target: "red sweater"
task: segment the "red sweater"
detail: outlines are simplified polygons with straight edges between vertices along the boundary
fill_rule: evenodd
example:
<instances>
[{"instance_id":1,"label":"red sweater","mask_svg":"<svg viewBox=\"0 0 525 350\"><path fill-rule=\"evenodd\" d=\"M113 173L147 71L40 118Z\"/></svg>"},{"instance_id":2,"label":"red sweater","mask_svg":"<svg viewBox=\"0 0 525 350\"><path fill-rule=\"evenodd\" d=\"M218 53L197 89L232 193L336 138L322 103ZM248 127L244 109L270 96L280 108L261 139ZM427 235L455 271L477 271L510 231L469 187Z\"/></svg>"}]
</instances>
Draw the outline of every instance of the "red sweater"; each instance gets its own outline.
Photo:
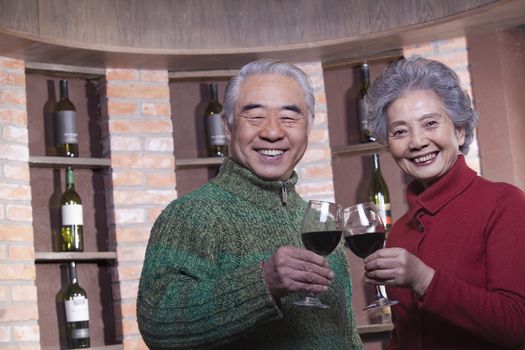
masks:
<instances>
[{"instance_id":1,"label":"red sweater","mask_svg":"<svg viewBox=\"0 0 525 350\"><path fill-rule=\"evenodd\" d=\"M407 288L388 288L389 299L399 300L400 304L392 307L395 326L388 349L462 349L490 350L512 348L518 349L525 340L525 197L521 190L509 184L491 182L478 176L466 164L463 156L459 156L453 167L446 175L424 191L419 183L413 182L407 188L408 212L394 224L389 235L387 246L405 248L435 270L435 274L422 300Z\"/></svg>"}]
</instances>

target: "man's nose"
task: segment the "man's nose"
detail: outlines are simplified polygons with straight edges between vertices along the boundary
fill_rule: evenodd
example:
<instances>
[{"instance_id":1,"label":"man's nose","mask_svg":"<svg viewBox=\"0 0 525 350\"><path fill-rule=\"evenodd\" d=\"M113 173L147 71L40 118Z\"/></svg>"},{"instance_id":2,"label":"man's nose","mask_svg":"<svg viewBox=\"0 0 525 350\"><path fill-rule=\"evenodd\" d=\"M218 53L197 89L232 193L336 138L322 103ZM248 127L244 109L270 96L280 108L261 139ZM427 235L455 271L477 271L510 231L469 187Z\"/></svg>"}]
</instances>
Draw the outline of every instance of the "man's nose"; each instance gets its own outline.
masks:
<instances>
[{"instance_id":1,"label":"man's nose","mask_svg":"<svg viewBox=\"0 0 525 350\"><path fill-rule=\"evenodd\" d=\"M284 131L283 126L278 117L271 116L267 118L262 126L259 134L261 138L272 140L279 139L284 136Z\"/></svg>"}]
</instances>

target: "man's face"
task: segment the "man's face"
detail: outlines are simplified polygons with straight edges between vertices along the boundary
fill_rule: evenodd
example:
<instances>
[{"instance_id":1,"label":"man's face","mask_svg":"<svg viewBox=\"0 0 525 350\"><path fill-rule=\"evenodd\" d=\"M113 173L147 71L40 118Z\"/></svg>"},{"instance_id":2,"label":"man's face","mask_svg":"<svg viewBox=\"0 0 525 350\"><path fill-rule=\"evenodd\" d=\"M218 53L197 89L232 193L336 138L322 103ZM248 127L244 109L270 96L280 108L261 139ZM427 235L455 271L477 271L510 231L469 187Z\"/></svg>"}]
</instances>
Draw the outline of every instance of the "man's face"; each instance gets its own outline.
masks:
<instances>
[{"instance_id":1,"label":"man's face","mask_svg":"<svg viewBox=\"0 0 525 350\"><path fill-rule=\"evenodd\" d=\"M226 133L230 143L230 156L236 161L249 169L260 178L268 180L288 180L296 165L303 156L307 146L308 136L307 109L303 92L299 85L292 77L276 74L257 74L249 77L244 80L241 86L238 100L235 106L234 119L231 129L226 126Z\"/></svg>"}]
</instances>

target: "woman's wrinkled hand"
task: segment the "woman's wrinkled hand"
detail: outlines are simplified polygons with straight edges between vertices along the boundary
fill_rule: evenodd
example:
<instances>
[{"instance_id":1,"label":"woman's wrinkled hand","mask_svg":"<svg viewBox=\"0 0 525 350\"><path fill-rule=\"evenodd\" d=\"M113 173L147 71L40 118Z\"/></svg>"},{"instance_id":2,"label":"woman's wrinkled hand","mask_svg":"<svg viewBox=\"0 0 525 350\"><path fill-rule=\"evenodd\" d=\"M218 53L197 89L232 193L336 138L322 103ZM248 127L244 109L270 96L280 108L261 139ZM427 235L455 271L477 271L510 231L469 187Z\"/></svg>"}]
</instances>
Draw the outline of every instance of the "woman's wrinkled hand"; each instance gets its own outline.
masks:
<instances>
[{"instance_id":1,"label":"woman's wrinkled hand","mask_svg":"<svg viewBox=\"0 0 525 350\"><path fill-rule=\"evenodd\" d=\"M435 270L423 263L419 258L402 248L387 248L376 251L364 260L365 266L365 282L372 284L383 284L388 286L408 288L411 289L420 296L424 295L434 275Z\"/></svg>"},{"instance_id":2,"label":"woman's wrinkled hand","mask_svg":"<svg viewBox=\"0 0 525 350\"><path fill-rule=\"evenodd\" d=\"M277 300L291 293L303 292L318 293L325 292L332 283L334 273L329 269L328 262L326 258L305 249L297 248L288 246L284 246L279 248L268 260L263 262L262 265L266 285L273 297Z\"/></svg>"}]
</instances>

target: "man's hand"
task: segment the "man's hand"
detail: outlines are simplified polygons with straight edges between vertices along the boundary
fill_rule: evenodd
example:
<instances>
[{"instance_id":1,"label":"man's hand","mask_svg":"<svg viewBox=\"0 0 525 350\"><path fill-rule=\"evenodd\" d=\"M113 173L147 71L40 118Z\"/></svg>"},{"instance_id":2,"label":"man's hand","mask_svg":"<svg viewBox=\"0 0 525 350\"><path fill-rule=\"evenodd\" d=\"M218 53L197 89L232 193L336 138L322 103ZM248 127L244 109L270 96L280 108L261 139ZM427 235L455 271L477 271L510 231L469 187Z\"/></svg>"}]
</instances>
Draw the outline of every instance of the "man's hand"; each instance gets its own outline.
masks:
<instances>
[{"instance_id":1,"label":"man's hand","mask_svg":"<svg viewBox=\"0 0 525 350\"><path fill-rule=\"evenodd\" d=\"M369 256L364 260L366 273L365 274L365 282L372 284L384 284L388 286L410 288L420 296L423 296L433 277L435 270L425 264L417 257L402 248L386 248L377 251Z\"/></svg>"},{"instance_id":2,"label":"man's hand","mask_svg":"<svg viewBox=\"0 0 525 350\"><path fill-rule=\"evenodd\" d=\"M305 249L298 248L287 246L283 246L278 249L268 260L263 262L263 267L265 282L268 289L276 301L290 293L303 292L320 293L325 292L332 283L334 273L328 268L328 262L326 258Z\"/></svg>"}]
</instances>

